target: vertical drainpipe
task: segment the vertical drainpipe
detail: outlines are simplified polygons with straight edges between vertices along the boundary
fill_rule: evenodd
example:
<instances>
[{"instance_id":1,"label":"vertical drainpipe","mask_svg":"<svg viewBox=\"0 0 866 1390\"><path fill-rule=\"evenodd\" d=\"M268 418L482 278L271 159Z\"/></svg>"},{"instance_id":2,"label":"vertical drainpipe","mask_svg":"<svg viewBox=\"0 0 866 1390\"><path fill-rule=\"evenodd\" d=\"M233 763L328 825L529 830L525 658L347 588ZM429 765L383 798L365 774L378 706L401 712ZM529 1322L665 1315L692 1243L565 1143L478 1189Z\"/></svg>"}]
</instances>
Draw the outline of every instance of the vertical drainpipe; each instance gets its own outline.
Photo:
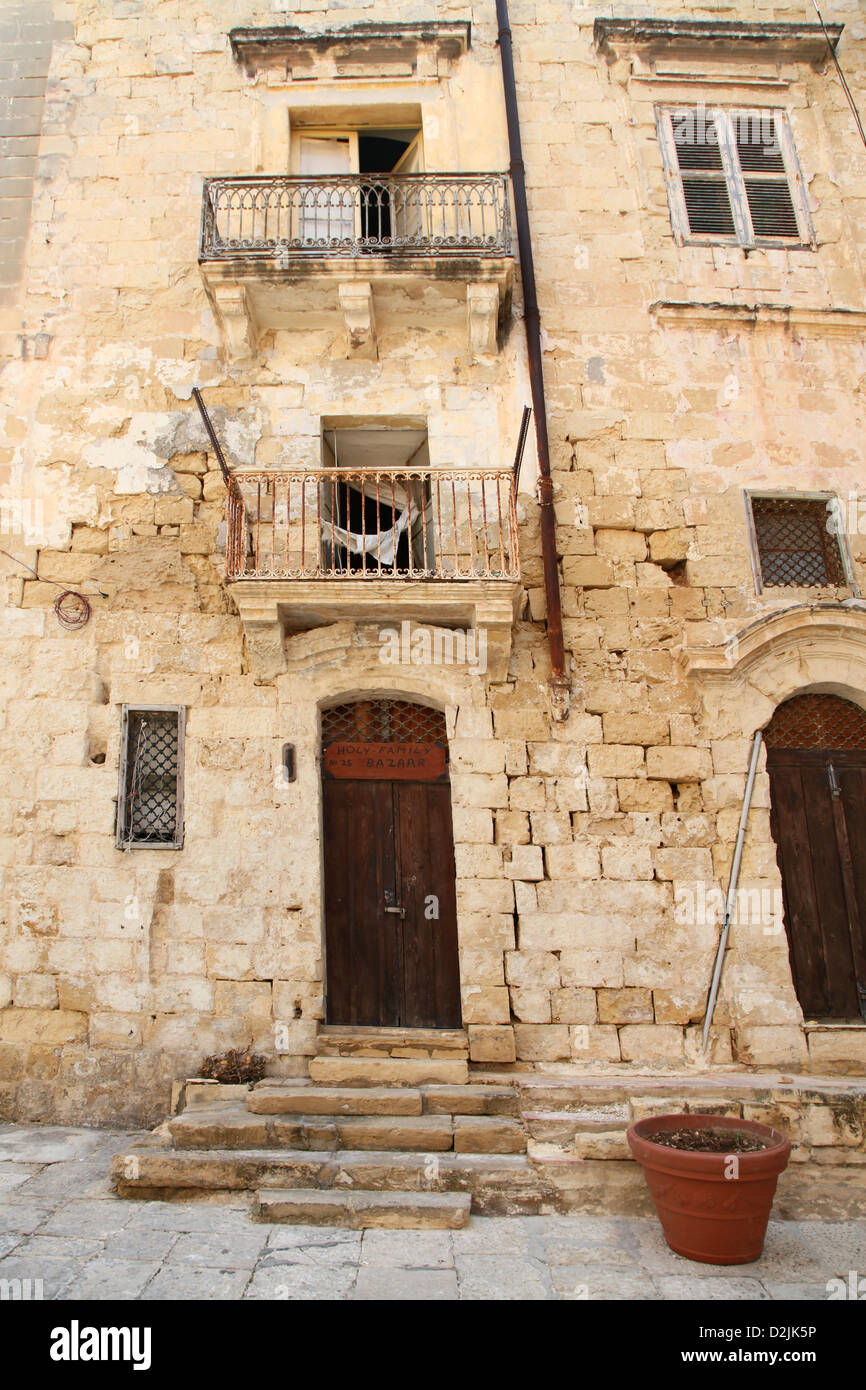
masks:
<instances>
[{"instance_id":1,"label":"vertical drainpipe","mask_svg":"<svg viewBox=\"0 0 866 1390\"><path fill-rule=\"evenodd\" d=\"M568 717L570 680L566 673L561 604L544 382L539 313L532 251L510 27L506 0L496 0L496 7L510 155L510 165L524 302L524 314L530 382L534 414L540 477L538 483L543 566L551 673L552 710L555 718L562 720Z\"/></svg>"}]
</instances>

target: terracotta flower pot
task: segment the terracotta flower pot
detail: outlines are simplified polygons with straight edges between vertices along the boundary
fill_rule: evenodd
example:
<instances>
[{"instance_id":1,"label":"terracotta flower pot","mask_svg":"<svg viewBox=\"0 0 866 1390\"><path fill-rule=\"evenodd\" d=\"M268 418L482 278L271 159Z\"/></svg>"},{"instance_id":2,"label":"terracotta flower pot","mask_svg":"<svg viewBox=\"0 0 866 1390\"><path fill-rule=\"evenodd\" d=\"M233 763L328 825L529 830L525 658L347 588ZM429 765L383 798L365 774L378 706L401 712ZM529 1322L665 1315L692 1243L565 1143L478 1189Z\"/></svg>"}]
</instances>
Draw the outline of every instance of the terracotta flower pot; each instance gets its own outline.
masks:
<instances>
[{"instance_id":1,"label":"terracotta flower pot","mask_svg":"<svg viewBox=\"0 0 866 1390\"><path fill-rule=\"evenodd\" d=\"M627 1136L633 1156L642 1166L670 1249L692 1260L722 1265L753 1262L760 1257L779 1174L787 1167L791 1142L775 1128L755 1122L716 1115L671 1114L643 1119L630 1127ZM652 1142L654 1132L687 1129L729 1129L756 1135L769 1144L766 1149L732 1155L678 1150Z\"/></svg>"}]
</instances>

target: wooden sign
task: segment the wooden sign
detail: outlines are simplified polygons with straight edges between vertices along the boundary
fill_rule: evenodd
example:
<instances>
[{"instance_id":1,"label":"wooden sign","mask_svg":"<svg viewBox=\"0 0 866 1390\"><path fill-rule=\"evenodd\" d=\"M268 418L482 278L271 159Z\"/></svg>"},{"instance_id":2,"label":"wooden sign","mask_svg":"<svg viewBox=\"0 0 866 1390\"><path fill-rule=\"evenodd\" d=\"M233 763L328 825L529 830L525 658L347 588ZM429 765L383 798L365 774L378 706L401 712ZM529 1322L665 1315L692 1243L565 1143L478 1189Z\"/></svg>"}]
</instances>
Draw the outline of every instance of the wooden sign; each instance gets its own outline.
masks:
<instances>
[{"instance_id":1,"label":"wooden sign","mask_svg":"<svg viewBox=\"0 0 866 1390\"><path fill-rule=\"evenodd\" d=\"M326 777L345 780L379 780L442 781L447 779L446 748L440 744L413 742L370 742L345 741L328 744L323 751L323 770Z\"/></svg>"}]
</instances>

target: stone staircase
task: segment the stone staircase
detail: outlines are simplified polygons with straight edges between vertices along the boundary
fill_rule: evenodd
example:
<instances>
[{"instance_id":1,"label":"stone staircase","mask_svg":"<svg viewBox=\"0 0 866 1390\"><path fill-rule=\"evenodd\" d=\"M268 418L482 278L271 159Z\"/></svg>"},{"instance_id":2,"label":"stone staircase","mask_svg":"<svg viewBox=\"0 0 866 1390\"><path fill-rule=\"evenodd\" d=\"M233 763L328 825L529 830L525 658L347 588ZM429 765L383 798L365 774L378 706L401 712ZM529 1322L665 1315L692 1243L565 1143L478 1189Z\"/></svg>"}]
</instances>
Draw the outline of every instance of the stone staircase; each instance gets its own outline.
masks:
<instances>
[{"instance_id":1,"label":"stone staircase","mask_svg":"<svg viewBox=\"0 0 866 1390\"><path fill-rule=\"evenodd\" d=\"M160 1199L248 1201L254 1220L367 1227L460 1227L473 1215L508 1215L562 1212L650 1215L653 1209L643 1176L627 1149L626 1128L642 1116L671 1110L739 1115L772 1123L790 1135L795 1146L773 1210L788 1220L818 1215L837 1220L862 1213L865 1173L866 1082L860 1079L797 1077L730 1071L666 1074L562 1074L476 1067L470 1072L463 1033L407 1036L399 1030L353 1034L351 1030L327 1029L306 1078L268 1078L251 1088L200 1081L184 1082L177 1113L124 1154L115 1155L112 1172L119 1195Z\"/></svg>"},{"instance_id":2,"label":"stone staircase","mask_svg":"<svg viewBox=\"0 0 866 1390\"><path fill-rule=\"evenodd\" d=\"M324 1031L319 1055L310 1061L310 1079L267 1078L252 1088L187 1082L184 1109L124 1155L116 1155L111 1172L121 1196L189 1199L252 1192L251 1213L258 1220L366 1227L461 1227L474 1213L517 1214L554 1210L553 1195L527 1154L527 1138L516 1087L501 1079L488 1084L470 1082L464 1034L432 1035L429 1047L417 1032L408 1045L399 1029L359 1035L336 1029Z\"/></svg>"}]
</instances>

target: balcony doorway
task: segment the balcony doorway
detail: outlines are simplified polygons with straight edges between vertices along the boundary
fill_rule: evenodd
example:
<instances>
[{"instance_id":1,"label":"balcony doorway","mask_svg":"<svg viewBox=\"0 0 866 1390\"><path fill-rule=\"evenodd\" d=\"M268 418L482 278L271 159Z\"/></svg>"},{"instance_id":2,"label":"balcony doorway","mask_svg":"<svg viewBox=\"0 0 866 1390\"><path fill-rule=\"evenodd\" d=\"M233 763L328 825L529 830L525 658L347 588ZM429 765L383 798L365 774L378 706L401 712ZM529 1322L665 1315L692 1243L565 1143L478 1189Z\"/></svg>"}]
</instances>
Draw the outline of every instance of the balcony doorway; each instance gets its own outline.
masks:
<instances>
[{"instance_id":1,"label":"balcony doorway","mask_svg":"<svg viewBox=\"0 0 866 1390\"><path fill-rule=\"evenodd\" d=\"M329 572L384 576L422 574L435 568L433 521L429 500L429 447L426 427L370 425L324 428L323 459L327 475L320 486L322 565Z\"/></svg>"},{"instance_id":2,"label":"balcony doorway","mask_svg":"<svg viewBox=\"0 0 866 1390\"><path fill-rule=\"evenodd\" d=\"M421 130L412 128L333 129L309 130L302 128L297 134L295 159L299 175L315 182L302 199L298 230L302 243L327 247L356 240L360 251L382 253L423 235L425 221L420 199L392 180L424 170Z\"/></svg>"}]
</instances>

